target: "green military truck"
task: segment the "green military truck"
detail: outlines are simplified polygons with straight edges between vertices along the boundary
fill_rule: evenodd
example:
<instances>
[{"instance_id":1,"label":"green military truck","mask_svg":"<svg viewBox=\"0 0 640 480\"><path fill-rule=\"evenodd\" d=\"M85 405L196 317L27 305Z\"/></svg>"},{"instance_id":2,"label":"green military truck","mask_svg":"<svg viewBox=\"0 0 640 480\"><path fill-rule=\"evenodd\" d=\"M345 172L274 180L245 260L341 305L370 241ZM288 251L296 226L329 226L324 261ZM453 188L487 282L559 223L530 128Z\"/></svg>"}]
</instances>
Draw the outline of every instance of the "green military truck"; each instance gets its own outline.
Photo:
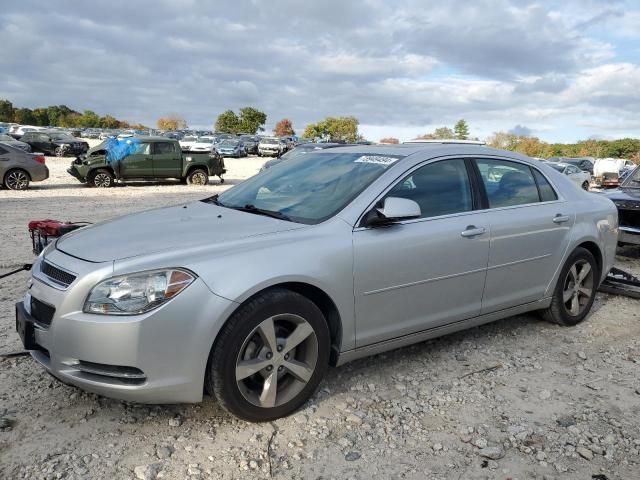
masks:
<instances>
[{"instance_id":1,"label":"green military truck","mask_svg":"<svg viewBox=\"0 0 640 480\"><path fill-rule=\"evenodd\" d=\"M88 151L74 160L67 172L82 182L94 187L100 187L104 188L113 186L115 181L142 180L179 179L193 185L207 185L210 176L216 176L220 177L220 183L225 183L222 175L226 172L223 159L217 152L195 154L182 152L178 141L163 137L136 137L134 142L131 142L130 150L123 158L115 160L109 157L109 142L104 142Z\"/></svg>"}]
</instances>

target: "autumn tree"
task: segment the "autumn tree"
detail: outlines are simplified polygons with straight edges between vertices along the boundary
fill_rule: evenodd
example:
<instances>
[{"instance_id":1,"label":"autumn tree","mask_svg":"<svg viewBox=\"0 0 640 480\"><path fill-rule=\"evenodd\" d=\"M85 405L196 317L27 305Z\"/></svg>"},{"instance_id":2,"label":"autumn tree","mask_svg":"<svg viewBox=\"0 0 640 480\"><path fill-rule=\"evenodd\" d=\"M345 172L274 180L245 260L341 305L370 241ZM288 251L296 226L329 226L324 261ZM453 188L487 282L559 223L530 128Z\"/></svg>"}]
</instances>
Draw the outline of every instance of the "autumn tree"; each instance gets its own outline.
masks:
<instances>
[{"instance_id":1,"label":"autumn tree","mask_svg":"<svg viewBox=\"0 0 640 480\"><path fill-rule=\"evenodd\" d=\"M5 122L12 122L14 117L14 108L12 103L8 100L4 99L0 99L0 121Z\"/></svg>"},{"instance_id":2,"label":"autumn tree","mask_svg":"<svg viewBox=\"0 0 640 480\"><path fill-rule=\"evenodd\" d=\"M156 123L157 128L161 130L179 130L187 128L187 123L185 119L175 114L172 114L167 116L159 118Z\"/></svg>"},{"instance_id":3,"label":"autumn tree","mask_svg":"<svg viewBox=\"0 0 640 480\"><path fill-rule=\"evenodd\" d=\"M445 127L436 128L433 132L421 135L415 138L418 139L431 140L452 139L455 135L453 131L449 128L445 126Z\"/></svg>"},{"instance_id":4,"label":"autumn tree","mask_svg":"<svg viewBox=\"0 0 640 480\"><path fill-rule=\"evenodd\" d=\"M392 137L386 137L379 140L380 145L381 144L400 144L399 139Z\"/></svg>"},{"instance_id":5,"label":"autumn tree","mask_svg":"<svg viewBox=\"0 0 640 480\"><path fill-rule=\"evenodd\" d=\"M467 122L463 119L461 119L455 124L454 128L455 138L458 139L464 140L468 139L469 134L469 130Z\"/></svg>"},{"instance_id":6,"label":"autumn tree","mask_svg":"<svg viewBox=\"0 0 640 480\"><path fill-rule=\"evenodd\" d=\"M277 122L273 130L274 135L281 137L295 135L295 132L293 128L292 122L287 117Z\"/></svg>"},{"instance_id":7,"label":"autumn tree","mask_svg":"<svg viewBox=\"0 0 640 480\"><path fill-rule=\"evenodd\" d=\"M359 137L358 132L358 127L359 123L358 119L352 116L344 117L328 117L321 121L316 123L307 125L303 134L303 138L321 138L329 140L342 140L348 142L353 142L357 141Z\"/></svg>"}]
</instances>

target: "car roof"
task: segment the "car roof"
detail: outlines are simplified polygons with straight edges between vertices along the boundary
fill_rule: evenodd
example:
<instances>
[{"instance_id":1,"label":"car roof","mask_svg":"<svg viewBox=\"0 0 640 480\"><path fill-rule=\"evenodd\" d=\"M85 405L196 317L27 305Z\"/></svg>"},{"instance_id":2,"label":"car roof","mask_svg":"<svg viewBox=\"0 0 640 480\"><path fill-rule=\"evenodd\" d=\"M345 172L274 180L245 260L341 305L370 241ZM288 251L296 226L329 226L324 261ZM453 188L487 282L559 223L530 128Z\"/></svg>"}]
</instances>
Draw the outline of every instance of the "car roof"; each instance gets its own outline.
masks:
<instances>
[{"instance_id":1,"label":"car roof","mask_svg":"<svg viewBox=\"0 0 640 480\"><path fill-rule=\"evenodd\" d=\"M348 145L331 148L331 152L335 153L337 151L348 153L401 155L405 157L416 154L426 154L430 157L434 157L454 155L474 155L508 157L532 163L537 162L517 152L496 149L482 145L472 144L450 143L415 143L413 144L373 145ZM321 149L318 153L322 153Z\"/></svg>"}]
</instances>

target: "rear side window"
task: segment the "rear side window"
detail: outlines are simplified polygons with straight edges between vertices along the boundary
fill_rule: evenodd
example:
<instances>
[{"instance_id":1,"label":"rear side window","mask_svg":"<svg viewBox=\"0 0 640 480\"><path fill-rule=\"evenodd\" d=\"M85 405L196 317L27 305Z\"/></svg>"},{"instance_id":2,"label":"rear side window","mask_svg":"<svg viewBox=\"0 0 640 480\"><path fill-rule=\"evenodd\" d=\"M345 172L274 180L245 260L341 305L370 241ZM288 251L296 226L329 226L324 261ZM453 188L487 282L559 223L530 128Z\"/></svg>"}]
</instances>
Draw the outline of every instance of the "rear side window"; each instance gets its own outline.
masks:
<instances>
[{"instance_id":1,"label":"rear side window","mask_svg":"<svg viewBox=\"0 0 640 480\"><path fill-rule=\"evenodd\" d=\"M540 201L537 185L530 167L521 163L499 160L480 159L476 161L486 192L490 208L496 208L536 203Z\"/></svg>"},{"instance_id":2,"label":"rear side window","mask_svg":"<svg viewBox=\"0 0 640 480\"><path fill-rule=\"evenodd\" d=\"M534 168L533 171L535 179L539 189L540 197L542 202L551 201L557 200L557 195L553 188L548 181L539 171Z\"/></svg>"},{"instance_id":3,"label":"rear side window","mask_svg":"<svg viewBox=\"0 0 640 480\"><path fill-rule=\"evenodd\" d=\"M421 218L425 218L458 213L473 210L473 205L470 184L464 160L445 160L428 164L416 170L397 184L387 193L386 197L397 197L409 199L417 202L421 210Z\"/></svg>"},{"instance_id":4,"label":"rear side window","mask_svg":"<svg viewBox=\"0 0 640 480\"><path fill-rule=\"evenodd\" d=\"M173 143L167 142L159 142L155 144L155 153L158 154L170 154L175 152L174 145Z\"/></svg>"}]
</instances>

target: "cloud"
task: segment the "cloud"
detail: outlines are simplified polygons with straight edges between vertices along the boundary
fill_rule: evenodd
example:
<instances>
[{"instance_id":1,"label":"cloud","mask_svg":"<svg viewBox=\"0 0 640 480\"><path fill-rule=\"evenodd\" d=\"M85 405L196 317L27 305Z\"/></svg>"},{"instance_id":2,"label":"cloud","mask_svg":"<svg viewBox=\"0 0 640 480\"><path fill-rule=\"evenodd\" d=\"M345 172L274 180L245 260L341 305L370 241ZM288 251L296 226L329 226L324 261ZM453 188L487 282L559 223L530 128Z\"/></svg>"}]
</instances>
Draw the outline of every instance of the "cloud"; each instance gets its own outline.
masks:
<instances>
[{"instance_id":1,"label":"cloud","mask_svg":"<svg viewBox=\"0 0 640 480\"><path fill-rule=\"evenodd\" d=\"M544 135L564 135L568 140L583 133L581 119L593 118L606 125L614 115L617 124L634 125L638 104L638 61L629 60L632 42L598 34L600 25L621 27L640 16L639 6L629 3L604 4L590 0L583 9L581 0L551 1L497 0L442 2L419 0L326 0L322 2L222 0L214 4L200 0L78 2L66 0L50 3L27 0L5 4L0 12L0 42L3 46L3 68L0 74L0 95L21 106L62 104L153 125L166 112L180 112L191 125L210 127L220 111L253 105L268 113L268 127L284 116L292 119L297 130L328 115L357 115L362 125L388 133L425 131L466 118L475 136L520 125Z\"/></svg>"},{"instance_id":2,"label":"cloud","mask_svg":"<svg viewBox=\"0 0 640 480\"><path fill-rule=\"evenodd\" d=\"M521 136L531 136L533 132L534 131L529 128L518 124L508 131L510 133Z\"/></svg>"}]
</instances>

